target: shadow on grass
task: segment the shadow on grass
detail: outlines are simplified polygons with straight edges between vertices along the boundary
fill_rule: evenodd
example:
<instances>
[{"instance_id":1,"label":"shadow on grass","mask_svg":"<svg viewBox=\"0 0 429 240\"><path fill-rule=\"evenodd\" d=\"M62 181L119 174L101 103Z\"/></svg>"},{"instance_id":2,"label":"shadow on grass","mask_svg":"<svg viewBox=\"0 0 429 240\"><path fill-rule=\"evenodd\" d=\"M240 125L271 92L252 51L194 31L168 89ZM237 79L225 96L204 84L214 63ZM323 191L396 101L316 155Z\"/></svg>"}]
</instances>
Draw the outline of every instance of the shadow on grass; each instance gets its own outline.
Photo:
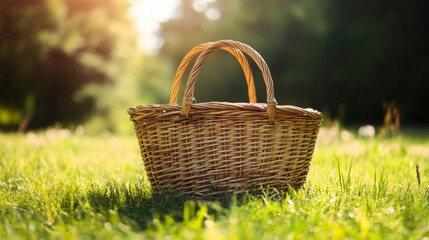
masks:
<instances>
[{"instance_id":1,"label":"shadow on grass","mask_svg":"<svg viewBox=\"0 0 429 240\"><path fill-rule=\"evenodd\" d=\"M267 193L270 191L238 194L227 194L209 199L196 199L188 198L176 192L168 192L152 193L149 185L142 183L119 183L111 179L104 184L91 184L89 188L86 192L68 194L62 199L61 206L64 211L75 220L92 216L96 213L106 216L107 219L112 210L116 211L120 218L121 222L130 226L137 230L143 230L152 225L155 218L163 222L166 216L173 219L176 223L184 221L184 212L191 211L191 215L195 215L201 207L207 208L207 213L217 219L228 214L228 210L233 206L240 206L256 199L261 200L268 197L272 201L280 201L284 199L287 194L275 192ZM295 195L295 191L293 190L288 195Z\"/></svg>"},{"instance_id":2,"label":"shadow on grass","mask_svg":"<svg viewBox=\"0 0 429 240\"><path fill-rule=\"evenodd\" d=\"M179 222L183 221L185 208L190 202L194 202L192 211L197 212L202 205L207 206L209 213L213 215L222 214L222 210L230 207L233 200L232 196L226 196L222 199L210 200L200 200L190 199L176 192L168 192L152 193L149 185L144 183L119 183L113 179L103 184L91 184L86 192L71 189L63 197L61 201L61 207L67 216L75 220L92 217L96 213L103 216L104 215L107 220L112 210L116 211L121 219L121 222L130 226L138 230L143 230L150 226L155 218L163 221L166 215L175 220L175 222Z\"/></svg>"}]
</instances>

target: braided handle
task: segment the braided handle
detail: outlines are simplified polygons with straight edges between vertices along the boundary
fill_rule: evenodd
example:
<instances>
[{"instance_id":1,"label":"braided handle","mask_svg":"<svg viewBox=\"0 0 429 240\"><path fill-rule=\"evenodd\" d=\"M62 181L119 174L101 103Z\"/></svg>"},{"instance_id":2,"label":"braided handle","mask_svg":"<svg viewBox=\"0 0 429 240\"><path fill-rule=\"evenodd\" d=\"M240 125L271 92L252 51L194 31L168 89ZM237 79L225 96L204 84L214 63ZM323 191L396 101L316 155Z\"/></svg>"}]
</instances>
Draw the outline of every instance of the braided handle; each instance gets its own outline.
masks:
<instances>
[{"instance_id":1,"label":"braided handle","mask_svg":"<svg viewBox=\"0 0 429 240\"><path fill-rule=\"evenodd\" d=\"M221 40L211 44L202 51L198 57L190 73L185 90L181 112L180 111L181 116L188 117L190 109L193 103L194 97L194 93L195 83L200 71L202 66L205 62L210 54L215 50L221 48L227 47L231 48L238 49L247 54L253 59L258 66L262 72L263 78L265 82L267 94L267 115L271 124L274 124L275 120L275 112L277 103L274 96L274 89L273 82L269 68L259 53L249 46L243 43L237 41L229 40Z\"/></svg>"},{"instance_id":2,"label":"braided handle","mask_svg":"<svg viewBox=\"0 0 429 240\"><path fill-rule=\"evenodd\" d=\"M178 67L172 84L169 104L177 104L178 93L180 86L181 79L189 63L195 56L201 52L213 42L208 42L199 45L190 50L184 57ZM248 95L250 103L256 103L257 101L255 86L251 68L247 60L241 51L237 49L229 47L220 47L224 50L227 51L233 55L237 60L240 64L243 70L246 80L248 88Z\"/></svg>"}]
</instances>

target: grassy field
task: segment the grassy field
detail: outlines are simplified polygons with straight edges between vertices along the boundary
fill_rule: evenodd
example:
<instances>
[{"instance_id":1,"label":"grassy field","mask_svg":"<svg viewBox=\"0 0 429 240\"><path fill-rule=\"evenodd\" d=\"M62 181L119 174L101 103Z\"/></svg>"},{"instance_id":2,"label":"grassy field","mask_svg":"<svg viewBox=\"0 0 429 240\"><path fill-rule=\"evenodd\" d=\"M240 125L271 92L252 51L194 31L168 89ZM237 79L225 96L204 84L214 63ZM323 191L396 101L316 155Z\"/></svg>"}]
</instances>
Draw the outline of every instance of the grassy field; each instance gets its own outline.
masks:
<instances>
[{"instance_id":1,"label":"grassy field","mask_svg":"<svg viewBox=\"0 0 429 240\"><path fill-rule=\"evenodd\" d=\"M390 139L365 139L343 134L344 139L340 140L326 128L321 133L315 152L306 184L304 189L287 193L235 196L215 201L192 201L176 195L152 194L144 170L135 136L104 136L100 137L80 136L64 131L52 130L34 134L0 134L0 239L38 239L42 238L61 239L258 239L408 239L429 239L429 137L422 130L412 134L405 133ZM416 168L419 164L420 185L417 178Z\"/></svg>"}]
</instances>

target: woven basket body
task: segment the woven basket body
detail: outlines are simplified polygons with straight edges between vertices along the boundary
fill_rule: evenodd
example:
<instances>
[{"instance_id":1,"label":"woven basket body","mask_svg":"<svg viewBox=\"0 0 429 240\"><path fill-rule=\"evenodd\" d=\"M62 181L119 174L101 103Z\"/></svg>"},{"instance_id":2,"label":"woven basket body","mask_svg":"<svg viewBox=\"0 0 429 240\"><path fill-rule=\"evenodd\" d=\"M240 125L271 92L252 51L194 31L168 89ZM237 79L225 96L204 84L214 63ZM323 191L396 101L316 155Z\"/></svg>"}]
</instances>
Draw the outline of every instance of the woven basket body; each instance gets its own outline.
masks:
<instances>
[{"instance_id":1,"label":"woven basket body","mask_svg":"<svg viewBox=\"0 0 429 240\"><path fill-rule=\"evenodd\" d=\"M316 111L287 105L277 105L274 98L272 82L271 76L265 72L263 67L257 62L263 72L267 87L267 104L261 103L239 103L219 102L193 103L193 86L200 66L204 61L204 57L213 50L225 46L245 52L253 58L254 50L244 44L229 40L223 40L207 45L197 59L187 83L183 105L175 104L177 92L173 87L170 104L156 105L145 105L129 108L128 112L134 124L144 164L153 190L176 190L188 196L207 196L230 192L239 192L269 187L284 191L289 187L299 188L305 182L323 114ZM254 88L252 76L247 74L250 102L254 102ZM247 62L242 65L245 72L247 67Z\"/></svg>"}]
</instances>

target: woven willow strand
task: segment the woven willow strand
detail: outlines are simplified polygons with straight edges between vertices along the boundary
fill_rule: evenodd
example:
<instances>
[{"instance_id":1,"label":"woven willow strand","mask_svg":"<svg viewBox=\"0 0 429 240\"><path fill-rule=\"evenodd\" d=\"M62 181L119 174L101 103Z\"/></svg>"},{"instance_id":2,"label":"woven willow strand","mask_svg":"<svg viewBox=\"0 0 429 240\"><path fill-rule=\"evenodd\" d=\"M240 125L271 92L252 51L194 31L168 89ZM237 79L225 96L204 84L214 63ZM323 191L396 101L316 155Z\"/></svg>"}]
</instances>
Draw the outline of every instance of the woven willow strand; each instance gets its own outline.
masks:
<instances>
[{"instance_id":1,"label":"woven willow strand","mask_svg":"<svg viewBox=\"0 0 429 240\"><path fill-rule=\"evenodd\" d=\"M187 117L189 116L189 112L193 102L194 96L195 83L197 79L203 64L204 64L210 54L215 50L221 48L228 47L238 49L247 54L253 59L258 66L262 72L263 77L265 82L267 94L267 115L271 124L274 124L275 120L275 114L277 102L274 96L274 86L271 74L269 68L264 60L258 52L251 47L246 44L237 41L231 40L221 40L211 44L201 52L193 66L186 85L181 112L181 116Z\"/></svg>"},{"instance_id":2,"label":"woven willow strand","mask_svg":"<svg viewBox=\"0 0 429 240\"><path fill-rule=\"evenodd\" d=\"M174 78L171 90L169 104L176 104L177 102L178 93L180 86L181 79L189 64L192 59L198 54L211 44L214 42L208 42L199 45L190 50L184 57L178 67ZM233 55L237 60L240 64L243 70L246 80L248 88L248 95L250 103L256 103L257 101L256 93L252 71L250 66L247 60L241 51L237 49L228 47L221 47L221 49L227 51Z\"/></svg>"}]
</instances>

